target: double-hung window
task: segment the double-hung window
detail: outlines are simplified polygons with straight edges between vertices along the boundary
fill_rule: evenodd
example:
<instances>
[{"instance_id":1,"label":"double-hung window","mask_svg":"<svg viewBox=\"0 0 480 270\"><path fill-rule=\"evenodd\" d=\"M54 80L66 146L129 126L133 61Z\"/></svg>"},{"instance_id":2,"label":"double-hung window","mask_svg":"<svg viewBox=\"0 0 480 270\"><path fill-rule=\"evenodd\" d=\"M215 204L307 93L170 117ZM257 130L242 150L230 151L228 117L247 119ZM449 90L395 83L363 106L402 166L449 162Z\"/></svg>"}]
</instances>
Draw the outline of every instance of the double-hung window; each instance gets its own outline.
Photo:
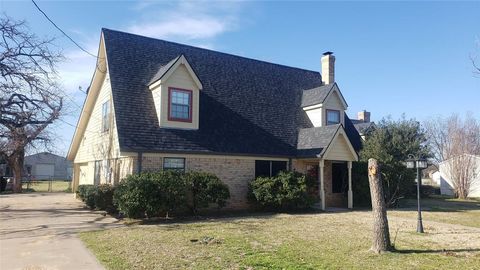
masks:
<instances>
[{"instance_id":1,"label":"double-hung window","mask_svg":"<svg viewBox=\"0 0 480 270\"><path fill-rule=\"evenodd\" d=\"M328 110L327 108L326 113L327 126L328 125L332 125L341 123L340 122L340 111L336 110Z\"/></svg>"},{"instance_id":2,"label":"double-hung window","mask_svg":"<svg viewBox=\"0 0 480 270\"><path fill-rule=\"evenodd\" d=\"M163 170L174 170L184 172L185 170L185 158L177 158L165 157L164 159L163 166Z\"/></svg>"},{"instance_id":3,"label":"double-hung window","mask_svg":"<svg viewBox=\"0 0 480 270\"><path fill-rule=\"evenodd\" d=\"M192 122L192 90L187 90L175 88L169 88L169 105L168 120L173 121Z\"/></svg>"},{"instance_id":4,"label":"double-hung window","mask_svg":"<svg viewBox=\"0 0 480 270\"><path fill-rule=\"evenodd\" d=\"M110 126L110 101L107 101L102 104L102 132L106 132L109 130Z\"/></svg>"}]
</instances>

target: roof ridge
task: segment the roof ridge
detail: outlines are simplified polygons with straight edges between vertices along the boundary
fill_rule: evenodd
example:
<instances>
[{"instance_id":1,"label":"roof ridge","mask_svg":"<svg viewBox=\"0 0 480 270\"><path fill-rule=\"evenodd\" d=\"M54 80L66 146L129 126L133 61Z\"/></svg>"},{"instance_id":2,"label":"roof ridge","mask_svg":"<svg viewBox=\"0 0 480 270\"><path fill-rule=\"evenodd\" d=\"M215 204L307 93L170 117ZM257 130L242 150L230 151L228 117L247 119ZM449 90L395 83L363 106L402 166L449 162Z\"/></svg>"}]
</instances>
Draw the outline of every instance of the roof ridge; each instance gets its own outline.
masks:
<instances>
[{"instance_id":1,"label":"roof ridge","mask_svg":"<svg viewBox=\"0 0 480 270\"><path fill-rule=\"evenodd\" d=\"M198 47L190 45L177 42L170 41L162 39L151 37L141 35L122 31L105 28L100 29L102 32L106 30L107 31L116 32L124 34L131 35L154 40L183 46L201 50L209 51L226 55L244 59L268 64L282 67L287 68L305 71L315 73L321 73L318 71L316 71L303 68L289 66L287 65L269 62L268 61L251 58L247 57L219 51L211 49Z\"/></svg>"}]
</instances>

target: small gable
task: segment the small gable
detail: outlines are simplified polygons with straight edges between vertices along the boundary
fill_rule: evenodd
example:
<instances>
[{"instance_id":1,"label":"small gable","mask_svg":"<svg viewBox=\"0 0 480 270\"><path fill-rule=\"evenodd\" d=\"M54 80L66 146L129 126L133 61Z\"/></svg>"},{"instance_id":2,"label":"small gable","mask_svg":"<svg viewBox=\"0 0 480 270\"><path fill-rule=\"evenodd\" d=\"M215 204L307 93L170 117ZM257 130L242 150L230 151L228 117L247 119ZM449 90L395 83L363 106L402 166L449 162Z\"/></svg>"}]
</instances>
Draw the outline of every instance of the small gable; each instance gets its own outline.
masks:
<instances>
[{"instance_id":1,"label":"small gable","mask_svg":"<svg viewBox=\"0 0 480 270\"><path fill-rule=\"evenodd\" d=\"M357 161L358 159L357 155L351 144L343 131L340 131L337 135L332 141L328 147L327 151L324 155L324 158L330 160L353 161Z\"/></svg>"},{"instance_id":2,"label":"small gable","mask_svg":"<svg viewBox=\"0 0 480 270\"><path fill-rule=\"evenodd\" d=\"M341 110L345 110L346 108L344 105L344 104L341 97L340 96L339 91L333 91L327 98L325 102L325 107L328 108L336 109Z\"/></svg>"}]
</instances>

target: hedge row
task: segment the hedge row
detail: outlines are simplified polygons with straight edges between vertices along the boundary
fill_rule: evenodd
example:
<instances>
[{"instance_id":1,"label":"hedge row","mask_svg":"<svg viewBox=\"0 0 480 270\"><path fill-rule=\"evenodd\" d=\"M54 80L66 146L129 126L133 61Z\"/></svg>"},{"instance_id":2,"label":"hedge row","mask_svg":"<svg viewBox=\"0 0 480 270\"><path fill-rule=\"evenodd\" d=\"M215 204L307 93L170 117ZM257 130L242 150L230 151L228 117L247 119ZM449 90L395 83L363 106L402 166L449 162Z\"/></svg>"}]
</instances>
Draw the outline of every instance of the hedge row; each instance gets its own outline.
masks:
<instances>
[{"instance_id":1,"label":"hedge row","mask_svg":"<svg viewBox=\"0 0 480 270\"><path fill-rule=\"evenodd\" d=\"M77 192L80 198L92 209L98 209L113 213L118 211L131 218L137 218L163 216L173 213L180 213L189 212L196 215L200 209L215 205L220 208L225 206L226 202L231 196L228 187L215 175L203 172L190 172L184 173L173 171L163 171L161 172L147 172L131 175L124 179L115 188L109 185L80 185ZM310 207L314 201L314 196L308 191L312 189L314 181L309 181L306 176L296 172L280 172L276 177L259 177L250 182L248 198L252 205L258 208L277 211L282 210L304 209Z\"/></svg>"},{"instance_id":2,"label":"hedge row","mask_svg":"<svg viewBox=\"0 0 480 270\"><path fill-rule=\"evenodd\" d=\"M212 174L203 172L194 172L182 173L174 171L163 171L161 172L146 172L129 176L123 180L114 188L109 185L101 185L97 186L89 185L85 185L79 186L78 193L80 197L91 209L96 209L107 210L111 208L119 211L128 217L133 218L151 217L167 215L170 213L182 213L188 211L194 214L198 213L199 209L208 207L213 204L219 207L225 206L226 202L230 197L228 188L219 178Z\"/></svg>"},{"instance_id":3,"label":"hedge row","mask_svg":"<svg viewBox=\"0 0 480 270\"><path fill-rule=\"evenodd\" d=\"M113 213L118 212L113 202L113 197L115 188L113 186L106 184L102 184L97 186L91 185L80 185L78 188L77 193L81 200L84 201L87 206L91 209L105 210L109 213Z\"/></svg>"}]
</instances>

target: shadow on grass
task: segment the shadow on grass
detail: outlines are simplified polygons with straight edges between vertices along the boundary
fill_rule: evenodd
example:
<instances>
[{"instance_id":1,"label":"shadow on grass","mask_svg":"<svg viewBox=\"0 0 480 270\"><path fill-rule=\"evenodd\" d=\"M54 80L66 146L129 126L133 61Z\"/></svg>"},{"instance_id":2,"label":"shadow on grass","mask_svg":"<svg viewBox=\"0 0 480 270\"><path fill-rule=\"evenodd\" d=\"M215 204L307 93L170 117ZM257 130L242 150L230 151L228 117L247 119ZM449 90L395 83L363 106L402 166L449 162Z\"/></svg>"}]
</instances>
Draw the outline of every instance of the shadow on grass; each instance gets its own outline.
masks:
<instances>
[{"instance_id":1,"label":"shadow on grass","mask_svg":"<svg viewBox=\"0 0 480 270\"><path fill-rule=\"evenodd\" d=\"M443 253L447 254L463 252L479 252L480 250L480 248L474 248L470 249L466 248L468 249L447 249L427 250L415 250L411 249L403 250L397 250L393 251L396 253L405 254L428 254Z\"/></svg>"}]
</instances>

